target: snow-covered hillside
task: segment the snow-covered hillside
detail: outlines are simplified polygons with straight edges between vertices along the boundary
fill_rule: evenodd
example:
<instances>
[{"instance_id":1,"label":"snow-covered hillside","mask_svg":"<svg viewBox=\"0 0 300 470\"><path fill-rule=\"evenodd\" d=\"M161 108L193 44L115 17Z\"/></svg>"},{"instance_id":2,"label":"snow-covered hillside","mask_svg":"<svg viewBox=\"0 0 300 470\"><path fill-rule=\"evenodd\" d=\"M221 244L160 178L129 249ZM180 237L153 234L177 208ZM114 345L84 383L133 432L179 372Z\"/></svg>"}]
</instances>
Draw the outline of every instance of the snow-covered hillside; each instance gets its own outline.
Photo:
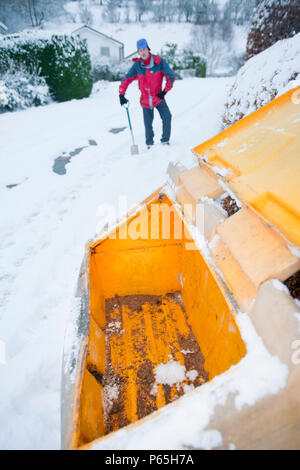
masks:
<instances>
[{"instance_id":1,"label":"snow-covered hillside","mask_svg":"<svg viewBox=\"0 0 300 470\"><path fill-rule=\"evenodd\" d=\"M300 33L292 38L284 40L278 42L268 49L249 60L240 70L230 91L226 106L226 110L224 116L224 124L228 126L265 105L288 90L300 85Z\"/></svg>"},{"instance_id":2,"label":"snow-covered hillside","mask_svg":"<svg viewBox=\"0 0 300 470\"><path fill-rule=\"evenodd\" d=\"M208 73L213 76L234 75L238 69L245 54L248 34L250 24L246 22L242 25L232 24L232 33L226 40L222 37L224 33L222 23L216 23L213 28L212 25L196 25L191 22L180 22L174 21L160 22L156 20L152 13L146 14L141 22L137 22L135 10L130 11L130 21L126 20L127 11L123 7L117 9L118 21L110 22L105 19L105 5L101 6L92 2L87 1L82 3L70 2L65 7L69 14L68 21L64 17L53 22L46 22L43 28L54 33L69 34L86 23L86 19L82 12L83 6L87 9L90 15L88 23L91 27L123 43L125 51L125 57L135 52L137 39L145 37L154 53L159 53L164 45L168 43L176 43L180 49L190 49L207 57L208 61ZM219 0L220 11L224 8L225 0Z\"/></svg>"},{"instance_id":3,"label":"snow-covered hillside","mask_svg":"<svg viewBox=\"0 0 300 470\"><path fill-rule=\"evenodd\" d=\"M73 300L86 241L95 235L101 221L99 208L103 204L112 204L117 208L120 197L126 197L129 209L142 200L164 183L166 178L165 172L169 162L179 160L189 168L195 161L189 149L219 132L224 103L233 79L190 79L176 82L167 99L173 115L172 147L166 148L158 144L152 151L145 150L142 112L139 105L136 86L132 85L128 92L135 135L141 151L139 156L130 156L131 141L124 110L120 108L118 97L118 83L98 83L99 90L87 99L0 115L0 194L2 211L0 237L0 340L6 344L6 364L0 364L0 421L6 425L0 434L0 449L35 449L60 448L60 387L63 343L66 325ZM156 142L160 139L160 121L157 113L155 122Z\"/></svg>"}]
</instances>

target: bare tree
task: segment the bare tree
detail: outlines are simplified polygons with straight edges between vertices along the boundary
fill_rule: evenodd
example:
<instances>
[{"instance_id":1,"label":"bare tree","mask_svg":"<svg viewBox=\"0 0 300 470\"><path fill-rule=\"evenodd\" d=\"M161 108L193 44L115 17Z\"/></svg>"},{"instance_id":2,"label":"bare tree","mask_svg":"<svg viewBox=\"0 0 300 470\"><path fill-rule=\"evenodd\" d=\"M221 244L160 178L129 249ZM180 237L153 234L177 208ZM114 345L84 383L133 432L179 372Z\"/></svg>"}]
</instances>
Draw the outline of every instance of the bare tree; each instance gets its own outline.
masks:
<instances>
[{"instance_id":1,"label":"bare tree","mask_svg":"<svg viewBox=\"0 0 300 470\"><path fill-rule=\"evenodd\" d=\"M93 16L90 10L84 5L80 5L80 11L79 9L80 18L81 22L87 25L92 25L93 23Z\"/></svg>"},{"instance_id":2,"label":"bare tree","mask_svg":"<svg viewBox=\"0 0 300 470\"><path fill-rule=\"evenodd\" d=\"M137 21L141 21L144 14L150 10L151 10L152 4L152 0L135 0L136 15Z\"/></svg>"},{"instance_id":3,"label":"bare tree","mask_svg":"<svg viewBox=\"0 0 300 470\"><path fill-rule=\"evenodd\" d=\"M193 3L193 9L194 19L196 24L208 24L208 20L209 0L194 0Z\"/></svg>"},{"instance_id":4,"label":"bare tree","mask_svg":"<svg viewBox=\"0 0 300 470\"><path fill-rule=\"evenodd\" d=\"M238 25L242 25L246 22L250 22L253 12L256 5L256 0L228 0L225 6L224 10L230 18L232 22Z\"/></svg>"},{"instance_id":5,"label":"bare tree","mask_svg":"<svg viewBox=\"0 0 300 470\"><path fill-rule=\"evenodd\" d=\"M38 27L46 20L65 14L64 7L66 0L42 0L0 0L0 19L9 27L9 31L12 32L18 31L30 26L33 27Z\"/></svg>"},{"instance_id":6,"label":"bare tree","mask_svg":"<svg viewBox=\"0 0 300 470\"><path fill-rule=\"evenodd\" d=\"M37 0L26 0L27 2L27 6L31 22L32 27L37 27L41 25L43 20L44 20L44 12L40 10L38 3L37 5Z\"/></svg>"},{"instance_id":7,"label":"bare tree","mask_svg":"<svg viewBox=\"0 0 300 470\"><path fill-rule=\"evenodd\" d=\"M153 2L153 5L152 10L154 15L154 19L156 22L160 22L173 21L175 17L178 12L178 8L177 3L175 0L159 0L155 2Z\"/></svg>"},{"instance_id":8,"label":"bare tree","mask_svg":"<svg viewBox=\"0 0 300 470\"><path fill-rule=\"evenodd\" d=\"M106 3L105 8L103 12L103 19L111 23L115 23L119 21L120 19L120 15L117 9L119 8L120 2L119 0L106 0Z\"/></svg>"},{"instance_id":9,"label":"bare tree","mask_svg":"<svg viewBox=\"0 0 300 470\"><path fill-rule=\"evenodd\" d=\"M190 22L192 19L194 8L193 0L179 0L177 8L178 8L179 12L179 13L183 15L186 22Z\"/></svg>"}]
</instances>

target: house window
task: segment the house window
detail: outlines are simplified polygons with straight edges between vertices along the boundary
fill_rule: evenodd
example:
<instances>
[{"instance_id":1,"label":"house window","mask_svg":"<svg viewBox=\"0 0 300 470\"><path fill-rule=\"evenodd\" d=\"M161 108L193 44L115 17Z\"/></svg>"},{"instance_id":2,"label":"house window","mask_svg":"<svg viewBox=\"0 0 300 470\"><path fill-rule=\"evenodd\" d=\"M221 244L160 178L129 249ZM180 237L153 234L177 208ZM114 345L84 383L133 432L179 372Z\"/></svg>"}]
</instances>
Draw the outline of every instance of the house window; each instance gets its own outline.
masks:
<instances>
[{"instance_id":1,"label":"house window","mask_svg":"<svg viewBox=\"0 0 300 470\"><path fill-rule=\"evenodd\" d=\"M111 57L110 56L110 51L109 47L101 47L101 56Z\"/></svg>"}]
</instances>

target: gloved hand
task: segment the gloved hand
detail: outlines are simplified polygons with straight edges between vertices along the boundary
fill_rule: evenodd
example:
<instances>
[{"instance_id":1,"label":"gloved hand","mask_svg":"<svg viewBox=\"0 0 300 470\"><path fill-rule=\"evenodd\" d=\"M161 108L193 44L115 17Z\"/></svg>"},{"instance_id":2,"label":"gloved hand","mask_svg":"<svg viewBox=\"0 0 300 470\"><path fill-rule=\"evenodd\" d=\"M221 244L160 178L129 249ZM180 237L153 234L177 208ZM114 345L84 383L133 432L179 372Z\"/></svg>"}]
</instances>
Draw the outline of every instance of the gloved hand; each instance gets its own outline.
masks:
<instances>
[{"instance_id":1,"label":"gloved hand","mask_svg":"<svg viewBox=\"0 0 300 470\"><path fill-rule=\"evenodd\" d=\"M120 94L119 96L120 100L121 107L122 105L123 107L123 105L128 103L128 101L125 97L125 96Z\"/></svg>"},{"instance_id":2,"label":"gloved hand","mask_svg":"<svg viewBox=\"0 0 300 470\"><path fill-rule=\"evenodd\" d=\"M163 91L161 92L157 95L161 100L164 100L166 93L167 92Z\"/></svg>"}]
</instances>

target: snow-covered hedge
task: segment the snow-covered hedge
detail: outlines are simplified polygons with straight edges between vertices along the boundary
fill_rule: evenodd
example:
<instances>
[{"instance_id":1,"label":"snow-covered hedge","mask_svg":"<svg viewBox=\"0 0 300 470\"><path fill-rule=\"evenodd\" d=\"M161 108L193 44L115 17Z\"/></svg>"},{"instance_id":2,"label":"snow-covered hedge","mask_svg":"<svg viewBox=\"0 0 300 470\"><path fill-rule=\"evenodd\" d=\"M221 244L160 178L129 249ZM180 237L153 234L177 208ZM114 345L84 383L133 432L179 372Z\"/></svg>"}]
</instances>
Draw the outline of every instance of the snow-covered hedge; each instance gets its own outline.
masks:
<instances>
[{"instance_id":1,"label":"snow-covered hedge","mask_svg":"<svg viewBox=\"0 0 300 470\"><path fill-rule=\"evenodd\" d=\"M44 77L49 87L50 93L54 100L60 101L64 101L76 98L88 97L92 89L92 74L90 57L88 51L86 41L76 37L60 36L54 35L50 38L44 37L38 37L28 34L23 34L19 36L5 36L0 41L0 78L8 69L12 62L15 68L25 67L29 74L37 73L38 76Z\"/></svg>"},{"instance_id":2,"label":"snow-covered hedge","mask_svg":"<svg viewBox=\"0 0 300 470\"><path fill-rule=\"evenodd\" d=\"M186 70L194 70L196 77L206 77L207 63L206 59L203 55L197 54L190 50L179 50L177 44L168 43L163 46L161 53L162 57L165 58L171 67L175 72L177 76L181 77L181 71Z\"/></svg>"},{"instance_id":3,"label":"snow-covered hedge","mask_svg":"<svg viewBox=\"0 0 300 470\"><path fill-rule=\"evenodd\" d=\"M117 64L112 62L109 58L104 57L100 57L99 59L93 61L92 67L93 79L95 83L100 80L115 81L120 81L126 74L132 65L132 60L127 60Z\"/></svg>"},{"instance_id":4,"label":"snow-covered hedge","mask_svg":"<svg viewBox=\"0 0 300 470\"><path fill-rule=\"evenodd\" d=\"M93 83L91 62L86 40L80 39L79 36L74 37L60 36L54 35L46 44L43 55L42 68L42 75L45 76L52 96L58 101L65 101L73 99L80 99L89 96L92 90Z\"/></svg>"},{"instance_id":5,"label":"snow-covered hedge","mask_svg":"<svg viewBox=\"0 0 300 470\"><path fill-rule=\"evenodd\" d=\"M20 68L19 70L15 69L16 70L9 69L6 73L2 74L0 82L0 113L28 108L29 107L48 104L51 100L48 86L44 78L34 74L30 74L25 68Z\"/></svg>"},{"instance_id":6,"label":"snow-covered hedge","mask_svg":"<svg viewBox=\"0 0 300 470\"><path fill-rule=\"evenodd\" d=\"M225 128L260 108L290 89L300 85L300 33L292 38L283 40L278 42L268 49L248 60L245 65L241 68L229 93L223 118Z\"/></svg>"},{"instance_id":7,"label":"snow-covered hedge","mask_svg":"<svg viewBox=\"0 0 300 470\"><path fill-rule=\"evenodd\" d=\"M161 56L165 58L174 71L177 78L183 78L184 74L183 71L192 71L196 77L206 77L206 61L204 57L193 53L192 51L188 50L179 51L177 44L166 44L161 51ZM133 64L131 59L126 60L118 64L112 62L109 58L102 57L93 61L92 66L94 83L100 80L115 81L121 81Z\"/></svg>"},{"instance_id":8,"label":"snow-covered hedge","mask_svg":"<svg viewBox=\"0 0 300 470\"><path fill-rule=\"evenodd\" d=\"M252 23L248 37L246 57L247 60L270 47L278 41L289 38L300 32L300 4L299 0L260 0L256 8L253 13Z\"/></svg>"}]
</instances>

